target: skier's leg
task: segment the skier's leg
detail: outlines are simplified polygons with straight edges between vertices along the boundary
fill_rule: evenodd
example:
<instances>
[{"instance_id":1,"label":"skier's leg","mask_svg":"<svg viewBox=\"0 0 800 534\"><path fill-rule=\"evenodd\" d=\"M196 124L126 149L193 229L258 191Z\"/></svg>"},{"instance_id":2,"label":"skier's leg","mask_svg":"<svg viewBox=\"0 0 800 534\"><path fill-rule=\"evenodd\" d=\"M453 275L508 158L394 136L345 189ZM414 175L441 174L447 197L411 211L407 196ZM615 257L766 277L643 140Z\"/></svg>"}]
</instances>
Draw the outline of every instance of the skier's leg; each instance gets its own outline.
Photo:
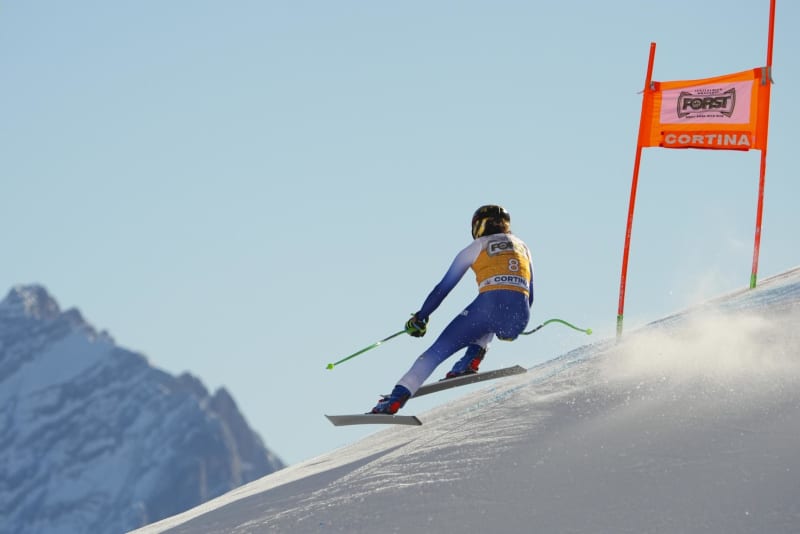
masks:
<instances>
[{"instance_id":1,"label":"skier's leg","mask_svg":"<svg viewBox=\"0 0 800 534\"><path fill-rule=\"evenodd\" d=\"M432 373L438 365L458 351L471 344L484 340L492 331L491 319L485 304L487 299L484 293L477 296L475 300L448 324L432 346L421 355L414 363L409 371L397 383L407 388L413 394Z\"/></svg>"},{"instance_id":2,"label":"skier's leg","mask_svg":"<svg viewBox=\"0 0 800 534\"><path fill-rule=\"evenodd\" d=\"M494 335L492 332L486 334L476 341L469 344L463 357L456 362L446 376L446 378L451 378L465 374L469 374L477 372L480 365L488 349L488 346Z\"/></svg>"}]
</instances>

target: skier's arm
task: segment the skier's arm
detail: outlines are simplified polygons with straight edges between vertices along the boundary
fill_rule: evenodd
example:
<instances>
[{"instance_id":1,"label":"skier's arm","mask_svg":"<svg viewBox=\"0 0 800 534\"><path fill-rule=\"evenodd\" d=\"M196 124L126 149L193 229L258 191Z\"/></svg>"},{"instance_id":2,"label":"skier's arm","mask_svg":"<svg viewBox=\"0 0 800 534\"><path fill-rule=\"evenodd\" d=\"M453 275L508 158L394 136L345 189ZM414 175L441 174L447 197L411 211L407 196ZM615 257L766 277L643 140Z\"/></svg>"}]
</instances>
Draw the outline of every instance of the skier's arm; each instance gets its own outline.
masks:
<instances>
[{"instance_id":1,"label":"skier's arm","mask_svg":"<svg viewBox=\"0 0 800 534\"><path fill-rule=\"evenodd\" d=\"M533 277L532 275L529 284L529 294L528 296L529 308L533 306L532 305L534 301L534 290L533 281Z\"/></svg>"},{"instance_id":2,"label":"skier's arm","mask_svg":"<svg viewBox=\"0 0 800 534\"><path fill-rule=\"evenodd\" d=\"M534 300L534 269L530 251L526 245L526 251L527 257L529 264L529 273L530 277L529 282L529 293L528 298L529 304L529 308L532 307Z\"/></svg>"},{"instance_id":3,"label":"skier's arm","mask_svg":"<svg viewBox=\"0 0 800 534\"><path fill-rule=\"evenodd\" d=\"M457 284L478 256L481 251L481 241L475 240L458 254L453 261L443 278L434 288L430 293L419 310L416 315L420 319L427 320L432 313L436 310L445 298Z\"/></svg>"}]
</instances>

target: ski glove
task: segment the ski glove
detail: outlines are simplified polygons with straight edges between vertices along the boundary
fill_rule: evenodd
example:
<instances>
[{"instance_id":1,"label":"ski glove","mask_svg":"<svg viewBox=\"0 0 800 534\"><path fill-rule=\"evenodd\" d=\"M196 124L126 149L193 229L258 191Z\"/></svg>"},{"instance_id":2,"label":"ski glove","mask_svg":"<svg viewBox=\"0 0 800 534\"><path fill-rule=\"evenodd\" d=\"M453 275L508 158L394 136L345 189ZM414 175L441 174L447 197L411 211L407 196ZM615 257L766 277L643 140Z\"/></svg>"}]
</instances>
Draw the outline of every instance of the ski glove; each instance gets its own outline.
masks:
<instances>
[{"instance_id":1,"label":"ski glove","mask_svg":"<svg viewBox=\"0 0 800 534\"><path fill-rule=\"evenodd\" d=\"M426 333L427 324L428 320L427 318L423 320L418 317L417 312L406 322L405 327L406 332L410 335L414 337L423 337Z\"/></svg>"}]
</instances>

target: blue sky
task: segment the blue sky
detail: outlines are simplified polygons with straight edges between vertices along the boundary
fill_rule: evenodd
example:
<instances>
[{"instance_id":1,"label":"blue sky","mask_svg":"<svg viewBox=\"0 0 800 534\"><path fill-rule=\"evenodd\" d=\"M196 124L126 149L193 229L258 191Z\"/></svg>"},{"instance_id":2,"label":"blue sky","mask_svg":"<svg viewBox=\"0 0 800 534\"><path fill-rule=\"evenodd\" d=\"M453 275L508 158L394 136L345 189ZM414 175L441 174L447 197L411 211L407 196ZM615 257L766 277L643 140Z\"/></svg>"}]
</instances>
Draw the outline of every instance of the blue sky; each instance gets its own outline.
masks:
<instances>
[{"instance_id":1,"label":"blue sky","mask_svg":"<svg viewBox=\"0 0 800 534\"><path fill-rule=\"evenodd\" d=\"M64 308L77 306L91 323L171 373L189 370L213 389L225 385L269 446L290 464L345 444L375 429L335 429L322 414L368 410L476 292L468 275L433 317L428 337L420 340L404 336L328 372L324 366L400 329L469 238L469 217L481 203L501 203L511 212L514 231L532 247L537 277L537 298L531 327L555 316L595 330L594 340L613 335L630 183L649 43L657 42L654 80L702 78L756 67L765 63L769 1L761 0L734 6L724 1L490 2L221 2L176 0L172 2L0 2L0 192L4 261L0 263L0 290L21 283L43 283ZM749 283L760 153L644 150L628 279L626 330ZM798 5L779 1L775 32L774 79L760 271L762 279L797 265L798 190L793 154L798 111L792 99L798 85ZM534 365L593 339L553 324L530 338L492 345L485 366ZM411 414L442 401L420 399L403 410Z\"/></svg>"}]
</instances>

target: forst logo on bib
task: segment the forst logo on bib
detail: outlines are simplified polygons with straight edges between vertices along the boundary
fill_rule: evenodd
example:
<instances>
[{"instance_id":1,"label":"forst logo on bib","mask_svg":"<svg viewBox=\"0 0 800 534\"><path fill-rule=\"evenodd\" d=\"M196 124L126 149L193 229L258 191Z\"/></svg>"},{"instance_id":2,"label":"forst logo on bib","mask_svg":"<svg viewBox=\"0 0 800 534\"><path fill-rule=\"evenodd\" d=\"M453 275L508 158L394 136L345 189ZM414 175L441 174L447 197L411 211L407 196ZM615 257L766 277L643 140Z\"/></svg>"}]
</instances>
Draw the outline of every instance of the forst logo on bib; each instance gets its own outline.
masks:
<instances>
[{"instance_id":1,"label":"forst logo on bib","mask_svg":"<svg viewBox=\"0 0 800 534\"><path fill-rule=\"evenodd\" d=\"M518 246L510 240L506 238L501 240L493 241L489 243L487 248L487 252L489 256L493 256L499 254L508 253L520 250Z\"/></svg>"},{"instance_id":2,"label":"forst logo on bib","mask_svg":"<svg viewBox=\"0 0 800 534\"><path fill-rule=\"evenodd\" d=\"M736 93L736 89L732 88L726 91L721 91L712 89L695 92L680 91L677 101L677 114L679 118L698 118L718 116L731 117L735 109Z\"/></svg>"}]
</instances>

